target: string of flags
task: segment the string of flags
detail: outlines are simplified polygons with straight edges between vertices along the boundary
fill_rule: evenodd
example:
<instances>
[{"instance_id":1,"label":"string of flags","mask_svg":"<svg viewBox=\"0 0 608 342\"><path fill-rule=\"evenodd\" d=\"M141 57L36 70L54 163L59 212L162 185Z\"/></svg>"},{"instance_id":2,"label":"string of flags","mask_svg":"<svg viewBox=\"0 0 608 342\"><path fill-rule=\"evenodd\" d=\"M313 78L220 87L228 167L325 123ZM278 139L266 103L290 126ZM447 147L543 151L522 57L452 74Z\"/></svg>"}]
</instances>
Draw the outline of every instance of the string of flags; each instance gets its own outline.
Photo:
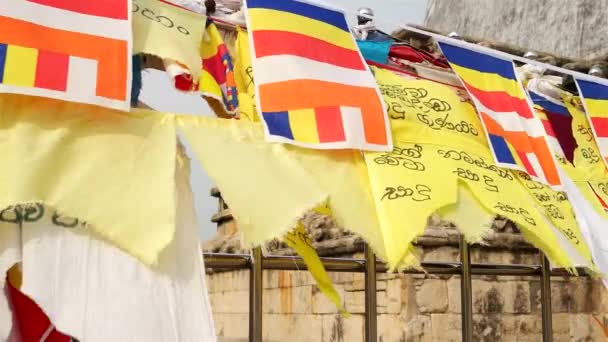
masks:
<instances>
[{"instance_id":1,"label":"string of flags","mask_svg":"<svg viewBox=\"0 0 608 342\"><path fill-rule=\"evenodd\" d=\"M73 227L88 226L135 261L137 272L157 263L163 249L172 245L178 221L174 191L184 196L184 182L174 171L185 172L184 162L175 148L178 128L229 203L247 243L256 244L283 236L305 259L325 293L340 307L340 299L325 273L299 219L306 210L321 210L364 238L393 271L419 263L413 249L414 239L423 232L429 216L436 213L454 220L469 241L477 241L488 231L487 221L500 214L518 224L525 238L543 251L555 265L570 268L584 266L608 280L608 208L608 81L546 65L546 68L574 75L578 95L560 91L551 97L543 89L541 74L524 81L515 62L523 59L458 40L432 34L443 56L392 50L392 40L365 33L368 41L355 40L344 11L312 0L246 0L243 9L247 27L235 29L235 52L214 19L162 0L107 0L102 3L56 0L13 0L0 2L0 94L1 135L9 136L0 147L0 160L16 169L11 176L0 177L0 186L7 187L0 202L9 206L34 198L78 218ZM179 90L201 94L221 116L239 120L225 120L147 111L131 107L132 83L139 78L139 53L157 56ZM89 180L90 206L75 198L79 181ZM36 169L52 169L56 184L46 184L31 175ZM11 233L0 232L0 239L17 241L16 225ZM17 173L23 177L24 186L5 183ZM186 286L196 293L204 285L193 281ZM22 162L23 146L36 147ZM124 174L139 181L125 184ZM399 226L407 214L410 227ZM145 187L143 183L155 179L156 186ZM118 208L122 203L132 203L133 208ZM153 280L168 287L166 278ZM198 269L198 258L189 265Z\"/></svg>"}]
</instances>

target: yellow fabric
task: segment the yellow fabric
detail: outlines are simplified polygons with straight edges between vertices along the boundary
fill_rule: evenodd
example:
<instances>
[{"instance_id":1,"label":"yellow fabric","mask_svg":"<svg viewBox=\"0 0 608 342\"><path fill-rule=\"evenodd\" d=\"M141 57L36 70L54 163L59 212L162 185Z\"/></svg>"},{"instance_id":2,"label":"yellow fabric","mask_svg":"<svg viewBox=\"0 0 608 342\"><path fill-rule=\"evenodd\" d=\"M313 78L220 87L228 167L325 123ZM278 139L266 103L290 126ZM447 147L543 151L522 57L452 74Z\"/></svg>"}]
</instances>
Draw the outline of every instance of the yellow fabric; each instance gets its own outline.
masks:
<instances>
[{"instance_id":1,"label":"yellow fabric","mask_svg":"<svg viewBox=\"0 0 608 342\"><path fill-rule=\"evenodd\" d=\"M282 235L294 228L301 217L306 211L322 206L328 199L332 214L339 225L359 234L368 242L381 258L385 257L384 246L373 201L367 173L361 154L353 150L320 151L264 142L263 125L242 120L220 120L202 117L179 116L178 124L208 174L222 191L223 196L231 209L246 243L255 245Z\"/></svg>"},{"instance_id":2,"label":"yellow fabric","mask_svg":"<svg viewBox=\"0 0 608 342\"><path fill-rule=\"evenodd\" d=\"M156 262L158 254L172 239L175 225L174 165L176 150L174 118L165 114L139 110L125 113L88 105L76 104L41 98L13 95L0 95L0 164L4 166L0 172L0 208L25 203L42 202L66 215L84 220L101 236L150 265Z\"/></svg>"},{"instance_id":3,"label":"yellow fabric","mask_svg":"<svg viewBox=\"0 0 608 342\"><path fill-rule=\"evenodd\" d=\"M420 80L407 80L388 71L374 68L377 80L389 109L395 149L388 153L365 153L374 198L380 219L389 266L394 269L399 266L413 239L423 233L429 215L438 211L456 219L456 223L469 240L477 240L488 228L488 217L490 213L502 215L517 223L528 240L543 250L556 265L570 267L572 262L566 253L561 249L555 234L535 205L531 196L511 171L499 168L495 165L479 120L471 104L462 101L451 88L437 83ZM470 203L472 199L466 195L468 191L483 208L476 213L466 205L456 204L460 198ZM468 215L475 215L479 220L476 225ZM457 190L462 185L467 185L467 191Z\"/></svg>"},{"instance_id":4,"label":"yellow fabric","mask_svg":"<svg viewBox=\"0 0 608 342\"><path fill-rule=\"evenodd\" d=\"M133 32L133 53L149 53L165 59L174 60L187 66L194 80L200 79L201 73L201 60L199 49L203 35L206 18L199 14L156 0L138 0L133 2L132 24Z\"/></svg>"},{"instance_id":5,"label":"yellow fabric","mask_svg":"<svg viewBox=\"0 0 608 342\"><path fill-rule=\"evenodd\" d=\"M284 241L302 257L309 270L316 282L321 292L329 298L336 306L340 312L347 316L349 315L343 308L341 299L339 294L335 289L319 257L314 248L304 227L300 221L294 230L285 235Z\"/></svg>"},{"instance_id":6,"label":"yellow fabric","mask_svg":"<svg viewBox=\"0 0 608 342\"><path fill-rule=\"evenodd\" d=\"M241 119L255 122L260 121L257 111L255 101L255 92L249 47L249 39L248 34L237 27L237 36L235 46L236 46L237 56L234 69L235 75L235 81L237 86L238 94L240 115Z\"/></svg>"}]
</instances>

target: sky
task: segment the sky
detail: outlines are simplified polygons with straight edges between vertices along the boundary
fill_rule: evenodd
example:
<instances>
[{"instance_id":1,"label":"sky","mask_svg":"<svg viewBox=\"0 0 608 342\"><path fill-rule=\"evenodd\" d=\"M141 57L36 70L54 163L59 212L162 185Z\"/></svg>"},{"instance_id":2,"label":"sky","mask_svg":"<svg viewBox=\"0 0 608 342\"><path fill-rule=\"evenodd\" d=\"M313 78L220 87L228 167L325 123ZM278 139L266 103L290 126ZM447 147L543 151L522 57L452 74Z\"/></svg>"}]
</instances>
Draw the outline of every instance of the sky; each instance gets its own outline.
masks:
<instances>
[{"instance_id":1,"label":"sky","mask_svg":"<svg viewBox=\"0 0 608 342\"><path fill-rule=\"evenodd\" d=\"M157 111L197 115L214 116L204 100L196 94L187 94L175 90L169 77L166 73L155 70L145 70L142 76L143 85L140 100ZM344 9L353 25L357 9L361 7L370 7L375 11L376 25L379 29L389 33L396 29L399 24L422 24L424 20L427 0L326 0L322 2ZM214 185L200 165L186 143L186 152L191 160L191 182L198 219L201 240L207 240L215 236L216 226L210 220L211 216L217 212L218 208L217 199L210 196L210 188Z\"/></svg>"}]
</instances>

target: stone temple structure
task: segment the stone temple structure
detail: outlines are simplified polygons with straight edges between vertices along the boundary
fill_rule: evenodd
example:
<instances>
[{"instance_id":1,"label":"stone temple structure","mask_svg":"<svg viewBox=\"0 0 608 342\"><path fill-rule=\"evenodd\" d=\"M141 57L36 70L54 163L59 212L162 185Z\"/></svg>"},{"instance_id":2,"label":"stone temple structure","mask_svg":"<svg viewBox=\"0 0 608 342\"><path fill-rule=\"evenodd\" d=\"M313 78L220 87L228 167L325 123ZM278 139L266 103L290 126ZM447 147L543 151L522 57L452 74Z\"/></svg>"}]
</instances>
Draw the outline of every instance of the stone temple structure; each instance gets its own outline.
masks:
<instances>
[{"instance_id":1,"label":"stone temple structure","mask_svg":"<svg viewBox=\"0 0 608 342\"><path fill-rule=\"evenodd\" d=\"M454 31L460 34L484 39L497 41L547 52L570 58L598 58L608 54L608 38L607 34L608 20L608 0L504 0L498 1L476 0L428 0L425 27L448 32Z\"/></svg>"},{"instance_id":2,"label":"stone temple structure","mask_svg":"<svg viewBox=\"0 0 608 342\"><path fill-rule=\"evenodd\" d=\"M346 310L352 315L347 318L342 317L331 302L321 293L308 272L265 270L264 274L263 305L264 341L315 342L364 342L364 275L360 273L329 273L341 297ZM378 342L461 341L460 293L460 277L456 275L381 274L377 275ZM504 276L473 276L474 341L541 341L540 282L538 277ZM552 301L554 342L573 342L606 341L601 324L608 324L608 293L600 282L586 277L553 277L552 282ZM221 272L208 269L207 281L216 328L221 342L247 341L248 331L249 270ZM485 238L484 244L471 247L471 263L524 264L538 264L540 259L537 251L523 240L516 227L509 221L497 218L493 226L493 233ZM308 214L304 222L320 256L363 258L363 240L336 226L329 217ZM424 261L459 262L458 232L452 224L431 217L425 233L416 243ZM217 189L211 193L220 198L220 211L211 219L218 224L218 236L203 247L206 252L247 253L241 246L237 226ZM294 253L282 243L274 240L265 246L270 255L290 255Z\"/></svg>"}]
</instances>

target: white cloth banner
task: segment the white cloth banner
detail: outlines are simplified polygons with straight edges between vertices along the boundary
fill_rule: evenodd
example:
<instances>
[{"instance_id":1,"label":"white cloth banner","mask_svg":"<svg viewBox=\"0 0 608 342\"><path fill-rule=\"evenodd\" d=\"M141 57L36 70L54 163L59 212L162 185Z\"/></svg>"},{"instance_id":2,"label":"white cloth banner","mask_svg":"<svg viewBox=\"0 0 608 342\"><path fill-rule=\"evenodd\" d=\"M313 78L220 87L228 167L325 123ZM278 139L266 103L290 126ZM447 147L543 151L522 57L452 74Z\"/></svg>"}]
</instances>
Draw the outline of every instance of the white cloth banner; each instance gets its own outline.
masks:
<instances>
[{"instance_id":1,"label":"white cloth banner","mask_svg":"<svg viewBox=\"0 0 608 342\"><path fill-rule=\"evenodd\" d=\"M13 250L23 249L21 257L23 274L22 291L36 302L48 316L58 330L81 341L216 341L214 329L204 276L204 269L189 179L189 166L185 158L179 158L176 169L177 225L174 240L161 254L158 267L151 269L124 252L92 235L86 225L73 218L62 217L51 209L37 205L44 211L35 222L22 221L20 242L7 246L0 245L0 271L4 271L5 263L14 264ZM0 303L0 317L7 313L3 297ZM4 319L0 318L0 327L6 329ZM5 331L0 331L0 338L6 335ZM0 231L8 228L0 226Z\"/></svg>"},{"instance_id":2,"label":"white cloth banner","mask_svg":"<svg viewBox=\"0 0 608 342\"><path fill-rule=\"evenodd\" d=\"M608 221L598 214L568 175L558 165L561 179L563 180L563 186L565 191L574 211L582 235L591 252L593 261L602 274L604 286L608 288Z\"/></svg>"}]
</instances>

